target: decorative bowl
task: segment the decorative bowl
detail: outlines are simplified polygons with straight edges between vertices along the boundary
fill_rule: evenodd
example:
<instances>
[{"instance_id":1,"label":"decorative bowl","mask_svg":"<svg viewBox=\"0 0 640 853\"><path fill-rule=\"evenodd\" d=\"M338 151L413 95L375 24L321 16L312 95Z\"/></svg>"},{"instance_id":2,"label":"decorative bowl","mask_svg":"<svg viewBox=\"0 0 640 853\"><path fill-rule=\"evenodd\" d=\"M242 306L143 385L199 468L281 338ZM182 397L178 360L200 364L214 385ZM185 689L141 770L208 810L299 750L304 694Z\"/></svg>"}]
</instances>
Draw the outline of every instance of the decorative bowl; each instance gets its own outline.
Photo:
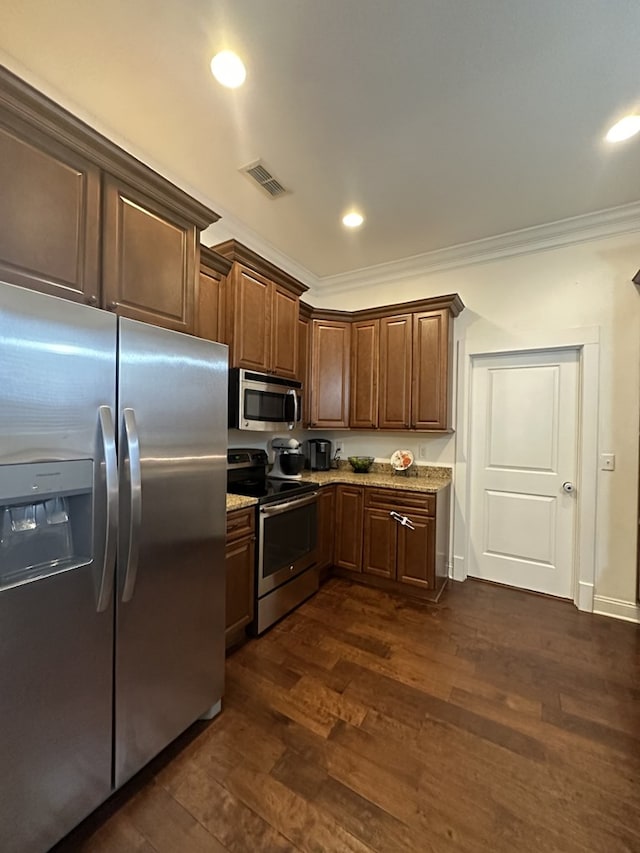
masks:
<instances>
[{"instance_id":1,"label":"decorative bowl","mask_svg":"<svg viewBox=\"0 0 640 853\"><path fill-rule=\"evenodd\" d=\"M364 456L349 456L348 460L352 468L355 473L367 473L375 460L374 457Z\"/></svg>"}]
</instances>

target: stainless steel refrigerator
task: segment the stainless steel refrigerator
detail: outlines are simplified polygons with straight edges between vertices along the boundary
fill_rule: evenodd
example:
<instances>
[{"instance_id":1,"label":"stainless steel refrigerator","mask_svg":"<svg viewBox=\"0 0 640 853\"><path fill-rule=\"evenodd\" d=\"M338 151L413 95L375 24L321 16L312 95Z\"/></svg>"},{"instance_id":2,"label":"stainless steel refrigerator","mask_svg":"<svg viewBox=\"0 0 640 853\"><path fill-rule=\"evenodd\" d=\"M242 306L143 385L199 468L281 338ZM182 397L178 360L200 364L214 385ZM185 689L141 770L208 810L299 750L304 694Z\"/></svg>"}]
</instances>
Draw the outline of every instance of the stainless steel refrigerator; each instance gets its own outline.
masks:
<instances>
[{"instance_id":1,"label":"stainless steel refrigerator","mask_svg":"<svg viewBox=\"0 0 640 853\"><path fill-rule=\"evenodd\" d=\"M198 718L219 711L224 678L224 559L227 417L227 348L0 282L0 849L5 853L43 853Z\"/></svg>"}]
</instances>

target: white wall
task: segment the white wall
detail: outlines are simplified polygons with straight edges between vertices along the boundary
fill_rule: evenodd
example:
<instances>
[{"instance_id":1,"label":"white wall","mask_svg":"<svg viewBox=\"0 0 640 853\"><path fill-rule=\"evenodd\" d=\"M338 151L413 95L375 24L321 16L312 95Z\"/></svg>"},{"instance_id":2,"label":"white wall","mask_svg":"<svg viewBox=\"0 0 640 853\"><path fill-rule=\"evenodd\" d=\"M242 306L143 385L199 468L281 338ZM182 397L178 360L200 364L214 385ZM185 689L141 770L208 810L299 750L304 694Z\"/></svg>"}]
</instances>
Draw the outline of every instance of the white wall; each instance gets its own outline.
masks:
<instances>
[{"instance_id":1,"label":"white wall","mask_svg":"<svg viewBox=\"0 0 640 853\"><path fill-rule=\"evenodd\" d=\"M456 340L461 341L472 327L475 333L534 331L598 326L600 330L599 427L599 451L616 453L616 471L599 473L597 490L596 559L596 596L632 603L636 598L636 542L638 522L638 431L640 420L640 290L630 280L640 266L640 239L637 234L605 239L438 272L339 293L314 289L308 301L317 306L350 310L457 292L467 306L454 325ZM347 452L386 457L400 445L416 451L419 441L428 443L429 461L452 464L455 459L456 435L444 437L398 433L337 432L326 436L343 438Z\"/></svg>"}]
</instances>

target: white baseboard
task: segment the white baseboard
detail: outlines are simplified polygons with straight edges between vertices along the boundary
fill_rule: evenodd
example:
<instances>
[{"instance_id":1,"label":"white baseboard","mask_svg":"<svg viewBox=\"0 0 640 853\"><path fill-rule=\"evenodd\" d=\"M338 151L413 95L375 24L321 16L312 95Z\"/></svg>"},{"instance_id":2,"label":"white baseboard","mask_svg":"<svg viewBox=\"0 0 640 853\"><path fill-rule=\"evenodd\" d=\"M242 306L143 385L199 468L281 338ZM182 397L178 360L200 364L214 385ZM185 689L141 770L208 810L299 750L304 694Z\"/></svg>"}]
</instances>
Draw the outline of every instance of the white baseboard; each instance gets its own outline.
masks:
<instances>
[{"instance_id":1,"label":"white baseboard","mask_svg":"<svg viewBox=\"0 0 640 853\"><path fill-rule=\"evenodd\" d=\"M578 593L577 598L574 602L580 611L593 612L594 606L594 585L581 580L578 585Z\"/></svg>"},{"instance_id":2,"label":"white baseboard","mask_svg":"<svg viewBox=\"0 0 640 853\"><path fill-rule=\"evenodd\" d=\"M465 560L463 556L454 555L453 560L450 564L449 573L449 577L460 582L466 580L465 564Z\"/></svg>"},{"instance_id":3,"label":"white baseboard","mask_svg":"<svg viewBox=\"0 0 640 853\"><path fill-rule=\"evenodd\" d=\"M594 595L593 600L593 613L608 616L636 623L640 623L640 606L636 603L602 596Z\"/></svg>"}]
</instances>

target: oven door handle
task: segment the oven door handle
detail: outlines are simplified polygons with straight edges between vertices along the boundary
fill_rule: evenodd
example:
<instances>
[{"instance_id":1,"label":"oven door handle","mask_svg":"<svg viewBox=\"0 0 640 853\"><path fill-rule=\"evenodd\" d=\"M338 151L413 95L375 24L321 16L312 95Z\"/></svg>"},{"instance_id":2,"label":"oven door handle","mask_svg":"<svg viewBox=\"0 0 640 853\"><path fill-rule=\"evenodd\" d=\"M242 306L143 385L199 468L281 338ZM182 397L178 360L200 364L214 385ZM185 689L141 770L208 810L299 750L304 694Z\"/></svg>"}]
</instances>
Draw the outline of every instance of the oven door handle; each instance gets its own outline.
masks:
<instances>
[{"instance_id":1,"label":"oven door handle","mask_svg":"<svg viewBox=\"0 0 640 853\"><path fill-rule=\"evenodd\" d=\"M284 503L280 503L272 506L268 505L260 508L260 512L267 517L279 515L294 509L301 508L315 502L319 492L313 492L310 495Z\"/></svg>"}]
</instances>

